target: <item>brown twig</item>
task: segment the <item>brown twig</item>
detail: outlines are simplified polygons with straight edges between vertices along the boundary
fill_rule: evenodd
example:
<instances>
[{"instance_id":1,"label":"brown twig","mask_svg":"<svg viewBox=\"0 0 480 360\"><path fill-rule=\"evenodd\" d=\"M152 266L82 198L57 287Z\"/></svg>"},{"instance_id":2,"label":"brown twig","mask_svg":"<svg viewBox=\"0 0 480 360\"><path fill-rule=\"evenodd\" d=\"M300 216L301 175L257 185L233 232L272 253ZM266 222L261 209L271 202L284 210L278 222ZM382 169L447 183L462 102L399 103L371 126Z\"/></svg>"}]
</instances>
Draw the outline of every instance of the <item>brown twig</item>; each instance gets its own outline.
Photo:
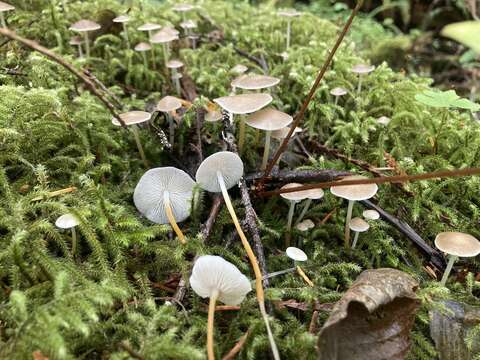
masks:
<instances>
[{"instance_id":1,"label":"brown twig","mask_svg":"<svg viewBox=\"0 0 480 360\"><path fill-rule=\"evenodd\" d=\"M328 181L332 181L339 178L344 176L351 175L351 172L329 169L322 169L320 170L283 170L276 172L272 173L267 179L270 183L277 183L282 184L292 182L297 182ZM262 172L256 172L245 176L246 182L252 182L257 180L261 178L263 174Z\"/></svg>"},{"instance_id":2,"label":"brown twig","mask_svg":"<svg viewBox=\"0 0 480 360\"><path fill-rule=\"evenodd\" d=\"M120 348L125 351L132 357L138 360L145 360L145 358L140 354L131 348L129 344L127 342L123 341L118 344L119 348Z\"/></svg>"},{"instance_id":3,"label":"brown twig","mask_svg":"<svg viewBox=\"0 0 480 360\"><path fill-rule=\"evenodd\" d=\"M233 360L241 350L243 347L245 343L250 332L250 330L248 330L238 341L230 351L223 357L222 356L222 360Z\"/></svg>"},{"instance_id":4,"label":"brown twig","mask_svg":"<svg viewBox=\"0 0 480 360\"><path fill-rule=\"evenodd\" d=\"M240 55L255 63L256 64L261 67L264 73L267 74L269 73L269 68L267 63L264 57L259 58L250 54L247 52L243 50L236 47L234 47L234 50Z\"/></svg>"},{"instance_id":5,"label":"brown twig","mask_svg":"<svg viewBox=\"0 0 480 360\"><path fill-rule=\"evenodd\" d=\"M331 210L320 222L321 225L325 224L337 210L337 208L335 208Z\"/></svg>"},{"instance_id":6,"label":"brown twig","mask_svg":"<svg viewBox=\"0 0 480 360\"><path fill-rule=\"evenodd\" d=\"M207 220L202 226L201 232L204 240L205 242L208 238L214 225L222 204L223 202L223 197L219 195L214 195L212 206Z\"/></svg>"},{"instance_id":7,"label":"brown twig","mask_svg":"<svg viewBox=\"0 0 480 360\"><path fill-rule=\"evenodd\" d=\"M319 311L318 310L314 310L312 314L312 316L309 327L309 333L314 334L316 334L317 330L317 324L319 315Z\"/></svg>"},{"instance_id":8,"label":"brown twig","mask_svg":"<svg viewBox=\"0 0 480 360\"><path fill-rule=\"evenodd\" d=\"M201 131L204 123L205 122L206 110L200 107L199 107L196 112L196 130L197 144L195 147L195 149L198 155L199 159L199 160L198 164L202 163L204 159L203 155Z\"/></svg>"},{"instance_id":9,"label":"brown twig","mask_svg":"<svg viewBox=\"0 0 480 360\"><path fill-rule=\"evenodd\" d=\"M120 99L105 86L91 71L87 69L83 69L83 73L87 76L101 89L114 101L114 105L115 105L117 109L122 110L123 106Z\"/></svg>"}]
</instances>

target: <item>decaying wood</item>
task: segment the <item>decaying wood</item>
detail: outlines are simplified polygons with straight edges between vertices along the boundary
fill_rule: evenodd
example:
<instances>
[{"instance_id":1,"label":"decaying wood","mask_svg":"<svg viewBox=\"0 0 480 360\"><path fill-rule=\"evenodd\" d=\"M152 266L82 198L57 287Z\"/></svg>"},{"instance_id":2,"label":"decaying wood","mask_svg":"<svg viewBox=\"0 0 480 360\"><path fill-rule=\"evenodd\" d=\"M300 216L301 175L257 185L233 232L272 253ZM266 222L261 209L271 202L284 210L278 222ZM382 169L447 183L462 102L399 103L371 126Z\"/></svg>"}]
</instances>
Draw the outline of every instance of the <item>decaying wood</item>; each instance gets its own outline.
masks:
<instances>
[{"instance_id":1,"label":"decaying wood","mask_svg":"<svg viewBox=\"0 0 480 360\"><path fill-rule=\"evenodd\" d=\"M301 183L308 182L317 181L321 182L326 181L332 181L337 179L340 177L351 175L351 173L347 171L343 171L330 169L324 169L320 170L281 170L277 172L273 172L267 179L269 183L282 184L293 182L297 182ZM264 172L256 172L245 176L246 182L253 182L261 178Z\"/></svg>"}]
</instances>

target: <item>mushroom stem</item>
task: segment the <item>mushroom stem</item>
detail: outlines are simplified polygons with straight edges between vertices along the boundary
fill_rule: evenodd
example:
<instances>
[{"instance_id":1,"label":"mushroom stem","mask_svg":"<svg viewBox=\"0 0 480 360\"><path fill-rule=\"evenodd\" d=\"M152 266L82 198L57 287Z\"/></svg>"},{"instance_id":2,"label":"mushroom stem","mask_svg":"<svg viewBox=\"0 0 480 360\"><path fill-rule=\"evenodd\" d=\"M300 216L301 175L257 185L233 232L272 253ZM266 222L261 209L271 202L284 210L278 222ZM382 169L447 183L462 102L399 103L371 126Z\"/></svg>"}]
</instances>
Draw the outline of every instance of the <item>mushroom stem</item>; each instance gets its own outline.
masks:
<instances>
[{"instance_id":1,"label":"mushroom stem","mask_svg":"<svg viewBox=\"0 0 480 360\"><path fill-rule=\"evenodd\" d=\"M298 218L295 223L295 225L299 224L303 219L307 212L312 202L312 199L308 198L306 201L304 206Z\"/></svg>"},{"instance_id":2,"label":"mushroom stem","mask_svg":"<svg viewBox=\"0 0 480 360\"><path fill-rule=\"evenodd\" d=\"M177 95L179 95L180 97L181 93L180 82L178 77L177 75L177 71L174 67L172 70L172 81L174 84L176 89Z\"/></svg>"},{"instance_id":3,"label":"mushroom stem","mask_svg":"<svg viewBox=\"0 0 480 360\"><path fill-rule=\"evenodd\" d=\"M286 235L285 243L286 247L290 246L290 235L291 231L292 223L295 207L295 201L290 200L290 207L289 209L287 222Z\"/></svg>"},{"instance_id":4,"label":"mushroom stem","mask_svg":"<svg viewBox=\"0 0 480 360\"><path fill-rule=\"evenodd\" d=\"M170 223L172 227L172 228L178 237L181 243L185 246L186 242L184 235L176 222L171 206L169 192L165 190L164 195L164 199L166 214Z\"/></svg>"},{"instance_id":5,"label":"mushroom stem","mask_svg":"<svg viewBox=\"0 0 480 360\"><path fill-rule=\"evenodd\" d=\"M359 95L361 91L362 87L362 75L359 75L358 85L357 90L357 95Z\"/></svg>"},{"instance_id":6,"label":"mushroom stem","mask_svg":"<svg viewBox=\"0 0 480 360\"><path fill-rule=\"evenodd\" d=\"M336 96L335 97L334 105L337 106L338 104L338 98L340 97Z\"/></svg>"},{"instance_id":7,"label":"mushroom stem","mask_svg":"<svg viewBox=\"0 0 480 360\"><path fill-rule=\"evenodd\" d=\"M123 22L122 25L123 25L123 29L125 40L126 41L127 49L130 48L130 44L129 39L127 27L125 22Z\"/></svg>"},{"instance_id":8,"label":"mushroom stem","mask_svg":"<svg viewBox=\"0 0 480 360\"><path fill-rule=\"evenodd\" d=\"M265 141L264 152L262 161L261 170L265 170L266 168L269 157L270 149L271 131L266 131L265 137Z\"/></svg>"},{"instance_id":9,"label":"mushroom stem","mask_svg":"<svg viewBox=\"0 0 480 360\"><path fill-rule=\"evenodd\" d=\"M152 31L149 30L148 32L149 38L149 42L151 45L152 62L152 66L155 71L156 69L156 61L155 46L151 43Z\"/></svg>"},{"instance_id":10,"label":"mushroom stem","mask_svg":"<svg viewBox=\"0 0 480 360\"><path fill-rule=\"evenodd\" d=\"M458 258L458 256L453 255L449 255L449 259L448 263L441 280L440 284L443 286L445 286L447 280L455 262Z\"/></svg>"},{"instance_id":11,"label":"mushroom stem","mask_svg":"<svg viewBox=\"0 0 480 360\"><path fill-rule=\"evenodd\" d=\"M287 25L286 42L286 48L287 50L290 46L291 29L291 20L289 20L287 21Z\"/></svg>"},{"instance_id":12,"label":"mushroom stem","mask_svg":"<svg viewBox=\"0 0 480 360\"><path fill-rule=\"evenodd\" d=\"M218 290L214 290L211 296L210 296L208 313L207 334L207 348L208 360L215 360L214 347L214 319L216 302L219 294Z\"/></svg>"},{"instance_id":13,"label":"mushroom stem","mask_svg":"<svg viewBox=\"0 0 480 360\"><path fill-rule=\"evenodd\" d=\"M265 307L265 302L264 291L262 281L263 277L255 255L241 227L233 206L232 204L225 185L222 173L217 170L217 177L222 193L226 205L241 241L252 266L255 276L256 292L261 314L266 326L272 352L275 360L279 360L280 359L278 350L271 330L267 313Z\"/></svg>"},{"instance_id":14,"label":"mushroom stem","mask_svg":"<svg viewBox=\"0 0 480 360\"><path fill-rule=\"evenodd\" d=\"M77 245L77 239L75 227L73 227L71 228L72 238L72 244L71 249L73 259L75 256Z\"/></svg>"},{"instance_id":15,"label":"mushroom stem","mask_svg":"<svg viewBox=\"0 0 480 360\"><path fill-rule=\"evenodd\" d=\"M174 131L175 133L174 125L174 121L172 117L169 113L166 113L166 116L169 123L169 141L173 149L174 141Z\"/></svg>"},{"instance_id":16,"label":"mushroom stem","mask_svg":"<svg viewBox=\"0 0 480 360\"><path fill-rule=\"evenodd\" d=\"M349 224L351 220L352 216L353 206L355 201L353 200L349 200L347 211L346 221L345 226L345 233L344 231L345 240L344 238L345 243L345 247L348 249L350 246L350 241L349 243L350 237L350 229Z\"/></svg>"},{"instance_id":17,"label":"mushroom stem","mask_svg":"<svg viewBox=\"0 0 480 360\"><path fill-rule=\"evenodd\" d=\"M89 41L88 32L85 32L83 33L84 39L86 50L86 57L89 58L90 56L90 45Z\"/></svg>"},{"instance_id":18,"label":"mushroom stem","mask_svg":"<svg viewBox=\"0 0 480 360\"><path fill-rule=\"evenodd\" d=\"M297 272L304 280L310 287L314 287L314 284L305 273L302 268L298 265L296 265L296 268Z\"/></svg>"},{"instance_id":19,"label":"mushroom stem","mask_svg":"<svg viewBox=\"0 0 480 360\"><path fill-rule=\"evenodd\" d=\"M144 60L144 66L147 71L148 69L148 62L146 54L146 52L142 52L143 62Z\"/></svg>"},{"instance_id":20,"label":"mushroom stem","mask_svg":"<svg viewBox=\"0 0 480 360\"><path fill-rule=\"evenodd\" d=\"M246 129L245 120L243 116L240 116L239 133L239 137L238 144L239 152L242 153L245 140L245 133Z\"/></svg>"},{"instance_id":21,"label":"mushroom stem","mask_svg":"<svg viewBox=\"0 0 480 360\"><path fill-rule=\"evenodd\" d=\"M358 240L359 234L360 233L355 231L355 233L351 248L354 249L356 246Z\"/></svg>"},{"instance_id":22,"label":"mushroom stem","mask_svg":"<svg viewBox=\"0 0 480 360\"><path fill-rule=\"evenodd\" d=\"M3 28L7 28L7 27L5 19L3 12L0 12L0 19L1 25Z\"/></svg>"},{"instance_id":23,"label":"mushroom stem","mask_svg":"<svg viewBox=\"0 0 480 360\"><path fill-rule=\"evenodd\" d=\"M83 58L83 53L82 46L80 43L78 46L79 56L79 58Z\"/></svg>"},{"instance_id":24,"label":"mushroom stem","mask_svg":"<svg viewBox=\"0 0 480 360\"><path fill-rule=\"evenodd\" d=\"M139 153L142 160L144 164L147 169L149 168L149 165L144 153L144 152L140 139L137 128L134 126L133 125L132 130Z\"/></svg>"},{"instance_id":25,"label":"mushroom stem","mask_svg":"<svg viewBox=\"0 0 480 360\"><path fill-rule=\"evenodd\" d=\"M165 67L167 66L168 60L168 53L167 44L165 43L163 43L163 54Z\"/></svg>"}]
</instances>

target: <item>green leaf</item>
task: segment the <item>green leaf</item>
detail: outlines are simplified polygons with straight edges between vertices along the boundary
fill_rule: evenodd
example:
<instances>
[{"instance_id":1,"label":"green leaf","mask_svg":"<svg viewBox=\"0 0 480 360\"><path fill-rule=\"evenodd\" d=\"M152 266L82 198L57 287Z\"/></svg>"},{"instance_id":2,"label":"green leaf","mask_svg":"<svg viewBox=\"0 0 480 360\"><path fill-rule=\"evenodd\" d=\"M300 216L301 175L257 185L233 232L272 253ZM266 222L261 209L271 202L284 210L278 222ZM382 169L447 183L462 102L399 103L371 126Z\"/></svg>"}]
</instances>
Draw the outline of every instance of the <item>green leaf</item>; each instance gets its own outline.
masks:
<instances>
[{"instance_id":1,"label":"green leaf","mask_svg":"<svg viewBox=\"0 0 480 360\"><path fill-rule=\"evenodd\" d=\"M480 111L480 105L472 102L470 100L461 98L456 94L454 90L444 91L446 92L426 90L423 93L415 95L415 99L419 102L426 105L433 107L440 108L457 108L464 109L472 111Z\"/></svg>"},{"instance_id":2,"label":"green leaf","mask_svg":"<svg viewBox=\"0 0 480 360\"><path fill-rule=\"evenodd\" d=\"M479 39L480 29L480 21L464 21L450 24L446 26L442 29L441 34L446 37L453 39L470 48L480 54L480 43Z\"/></svg>"}]
</instances>

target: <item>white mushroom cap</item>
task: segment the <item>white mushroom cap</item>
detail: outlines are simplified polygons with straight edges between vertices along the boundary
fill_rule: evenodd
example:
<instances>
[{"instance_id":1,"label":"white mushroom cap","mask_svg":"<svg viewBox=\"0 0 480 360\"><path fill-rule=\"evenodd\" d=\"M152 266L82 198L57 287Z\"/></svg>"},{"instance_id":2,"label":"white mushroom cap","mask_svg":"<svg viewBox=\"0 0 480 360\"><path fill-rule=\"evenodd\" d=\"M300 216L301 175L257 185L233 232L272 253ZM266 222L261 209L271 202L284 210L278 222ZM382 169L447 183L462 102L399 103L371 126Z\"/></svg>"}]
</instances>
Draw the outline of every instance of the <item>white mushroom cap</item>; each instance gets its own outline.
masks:
<instances>
[{"instance_id":1,"label":"white mushroom cap","mask_svg":"<svg viewBox=\"0 0 480 360\"><path fill-rule=\"evenodd\" d=\"M15 7L14 6L7 3L3 2L0 1L0 12L10 11L15 9Z\"/></svg>"},{"instance_id":2,"label":"white mushroom cap","mask_svg":"<svg viewBox=\"0 0 480 360\"><path fill-rule=\"evenodd\" d=\"M250 74L242 75L238 77L231 82L231 86L237 88L248 90L258 90L267 88L272 87L276 85L280 82L280 79L273 77L264 75Z\"/></svg>"},{"instance_id":3,"label":"white mushroom cap","mask_svg":"<svg viewBox=\"0 0 480 360\"><path fill-rule=\"evenodd\" d=\"M90 20L81 20L71 25L69 29L74 31L81 32L85 32L97 30L101 28L101 27L102 26L97 23Z\"/></svg>"},{"instance_id":4,"label":"white mushroom cap","mask_svg":"<svg viewBox=\"0 0 480 360\"><path fill-rule=\"evenodd\" d=\"M286 255L290 258L296 261L305 261L309 258L308 257L303 250L300 249L295 247L288 247L286 250Z\"/></svg>"},{"instance_id":5,"label":"white mushroom cap","mask_svg":"<svg viewBox=\"0 0 480 360\"><path fill-rule=\"evenodd\" d=\"M385 116L381 116L381 117L377 119L377 123L381 124L382 125L387 125L389 124L391 120L390 118Z\"/></svg>"},{"instance_id":6,"label":"white mushroom cap","mask_svg":"<svg viewBox=\"0 0 480 360\"><path fill-rule=\"evenodd\" d=\"M435 239L435 246L440 250L444 252L455 256L462 257L472 257L477 256L480 252L480 242L476 238L471 235L465 233L457 232L442 232L437 235Z\"/></svg>"},{"instance_id":7,"label":"white mushroom cap","mask_svg":"<svg viewBox=\"0 0 480 360\"><path fill-rule=\"evenodd\" d=\"M342 96L347 94L347 90L341 87L336 87L330 90L330 94L334 96Z\"/></svg>"},{"instance_id":8,"label":"white mushroom cap","mask_svg":"<svg viewBox=\"0 0 480 360\"><path fill-rule=\"evenodd\" d=\"M194 9L195 7L196 6L186 3L181 3L177 4L172 8L174 11L181 12L187 12Z\"/></svg>"},{"instance_id":9,"label":"white mushroom cap","mask_svg":"<svg viewBox=\"0 0 480 360\"><path fill-rule=\"evenodd\" d=\"M67 229L75 227L80 224L80 223L77 217L76 217L72 214L65 214L56 219L55 225L59 228L63 229Z\"/></svg>"},{"instance_id":10,"label":"white mushroom cap","mask_svg":"<svg viewBox=\"0 0 480 360\"><path fill-rule=\"evenodd\" d=\"M165 112L170 112L174 111L178 109L182 106L182 104L181 100L175 97L171 96L166 96L160 100L157 104L156 108L158 111Z\"/></svg>"},{"instance_id":11,"label":"white mushroom cap","mask_svg":"<svg viewBox=\"0 0 480 360\"><path fill-rule=\"evenodd\" d=\"M285 193L281 193L280 196L288 200L293 201L300 201L305 199L308 198L309 193L307 192L310 190L304 190L302 191L293 192ZM281 189L289 189L302 186L304 185L297 183L289 183L281 187Z\"/></svg>"},{"instance_id":12,"label":"white mushroom cap","mask_svg":"<svg viewBox=\"0 0 480 360\"><path fill-rule=\"evenodd\" d=\"M210 122L217 122L222 120L223 118L221 111L215 110L211 110L213 111L207 111L206 115L205 116L205 121Z\"/></svg>"},{"instance_id":13,"label":"white mushroom cap","mask_svg":"<svg viewBox=\"0 0 480 360\"><path fill-rule=\"evenodd\" d=\"M117 17L112 20L113 22L118 23L125 23L130 21L130 17L127 15L121 15Z\"/></svg>"},{"instance_id":14,"label":"white mushroom cap","mask_svg":"<svg viewBox=\"0 0 480 360\"><path fill-rule=\"evenodd\" d=\"M363 211L362 215L365 219L370 220L378 220L380 217L380 215L376 210L370 209L368 210Z\"/></svg>"},{"instance_id":15,"label":"white mushroom cap","mask_svg":"<svg viewBox=\"0 0 480 360\"><path fill-rule=\"evenodd\" d=\"M163 31L168 32L166 33L170 33L178 36L181 33L178 30L171 26L168 26L168 25L164 27Z\"/></svg>"},{"instance_id":16,"label":"white mushroom cap","mask_svg":"<svg viewBox=\"0 0 480 360\"><path fill-rule=\"evenodd\" d=\"M210 298L218 290L218 300L227 305L239 305L244 299L247 294L252 290L250 282L246 276L242 274L236 266L219 256L205 255L198 258L195 262L190 279L190 285L196 294L203 298Z\"/></svg>"},{"instance_id":17,"label":"white mushroom cap","mask_svg":"<svg viewBox=\"0 0 480 360\"><path fill-rule=\"evenodd\" d=\"M317 200L323 198L324 194L324 193L323 189L319 188L312 188L314 189L305 190L308 199Z\"/></svg>"},{"instance_id":18,"label":"white mushroom cap","mask_svg":"<svg viewBox=\"0 0 480 360\"><path fill-rule=\"evenodd\" d=\"M188 19L190 20L183 21L185 22L180 23L180 26L184 29L193 29L197 27L197 25L195 21Z\"/></svg>"},{"instance_id":19,"label":"white mushroom cap","mask_svg":"<svg viewBox=\"0 0 480 360\"><path fill-rule=\"evenodd\" d=\"M138 52L142 52L151 50L151 48L152 48L150 44L144 42L140 42L142 43L137 44L134 49Z\"/></svg>"},{"instance_id":20,"label":"white mushroom cap","mask_svg":"<svg viewBox=\"0 0 480 360\"><path fill-rule=\"evenodd\" d=\"M80 36L75 36L71 38L69 42L70 45L79 45L83 44L83 38Z\"/></svg>"},{"instance_id":21,"label":"white mushroom cap","mask_svg":"<svg viewBox=\"0 0 480 360\"><path fill-rule=\"evenodd\" d=\"M137 28L138 31L152 31L161 29L161 25L156 24L152 23L146 23Z\"/></svg>"},{"instance_id":22,"label":"white mushroom cap","mask_svg":"<svg viewBox=\"0 0 480 360\"><path fill-rule=\"evenodd\" d=\"M288 125L293 121L293 117L285 113L272 108L265 108L249 115L245 121L251 127L263 130L270 131L282 129Z\"/></svg>"},{"instance_id":23,"label":"white mushroom cap","mask_svg":"<svg viewBox=\"0 0 480 360\"><path fill-rule=\"evenodd\" d=\"M340 185L333 186L329 189L333 195L349 200L353 200L357 201L362 200L366 200L371 198L378 192L378 188L377 184L362 184L358 185L348 185L344 186ZM354 175L352 176L348 176L339 181L339 182L347 180L354 180L367 179L366 177L358 175Z\"/></svg>"},{"instance_id":24,"label":"white mushroom cap","mask_svg":"<svg viewBox=\"0 0 480 360\"><path fill-rule=\"evenodd\" d=\"M167 62L166 67L169 68L175 69L180 68L184 66L184 63L178 60L174 59Z\"/></svg>"},{"instance_id":25,"label":"white mushroom cap","mask_svg":"<svg viewBox=\"0 0 480 360\"><path fill-rule=\"evenodd\" d=\"M363 64L357 64L352 67L352 72L356 73L357 74L367 74L375 70L375 66L371 65Z\"/></svg>"},{"instance_id":26,"label":"white mushroom cap","mask_svg":"<svg viewBox=\"0 0 480 360\"><path fill-rule=\"evenodd\" d=\"M296 229L300 231L307 231L315 226L314 222L310 219L306 219L296 225Z\"/></svg>"},{"instance_id":27,"label":"white mushroom cap","mask_svg":"<svg viewBox=\"0 0 480 360\"><path fill-rule=\"evenodd\" d=\"M174 31L173 32L171 28L165 28L157 32L151 37L150 42L154 44L161 43L167 43L178 39L178 32Z\"/></svg>"},{"instance_id":28,"label":"white mushroom cap","mask_svg":"<svg viewBox=\"0 0 480 360\"><path fill-rule=\"evenodd\" d=\"M359 217L355 217L349 222L349 226L351 230L358 232L364 232L368 230L370 226L369 225L366 221Z\"/></svg>"},{"instance_id":29,"label":"white mushroom cap","mask_svg":"<svg viewBox=\"0 0 480 360\"><path fill-rule=\"evenodd\" d=\"M222 97L212 100L227 111L234 114L245 114L252 113L261 109L267 105L273 100L270 94L258 93L252 93L248 94L244 94Z\"/></svg>"},{"instance_id":30,"label":"white mushroom cap","mask_svg":"<svg viewBox=\"0 0 480 360\"><path fill-rule=\"evenodd\" d=\"M289 17L296 17L301 15L303 13L296 11L298 10L290 9L284 9L286 10L281 10L276 13L280 16Z\"/></svg>"},{"instance_id":31,"label":"white mushroom cap","mask_svg":"<svg viewBox=\"0 0 480 360\"><path fill-rule=\"evenodd\" d=\"M222 151L211 155L204 160L200 165L196 173L196 181L201 188L207 191L217 193L222 191L217 177L217 171L222 174L226 188L229 189L235 185L236 185L243 175L243 162L237 154L226 151Z\"/></svg>"},{"instance_id":32,"label":"white mushroom cap","mask_svg":"<svg viewBox=\"0 0 480 360\"><path fill-rule=\"evenodd\" d=\"M273 139L282 140L286 138L290 130L290 127L286 127L281 129L273 131L271 135ZM299 133L303 131L303 129L299 127L296 127L292 135L292 137Z\"/></svg>"},{"instance_id":33,"label":"white mushroom cap","mask_svg":"<svg viewBox=\"0 0 480 360\"><path fill-rule=\"evenodd\" d=\"M188 174L181 170L173 167L161 167L148 170L140 179L135 189L133 197L134 203L140 213L141 213L149 220L155 223L162 224L169 223L165 208L165 200L167 191L170 201L170 205L176 221L181 222L190 216L192 193L195 183Z\"/></svg>"},{"instance_id":34,"label":"white mushroom cap","mask_svg":"<svg viewBox=\"0 0 480 360\"><path fill-rule=\"evenodd\" d=\"M118 116L125 122L125 125L132 125L141 123L149 121L151 119L151 115L149 112L141 111L128 111L130 112L123 113ZM123 125L119 122L117 118L112 118L112 124L116 126L120 126Z\"/></svg>"},{"instance_id":35,"label":"white mushroom cap","mask_svg":"<svg viewBox=\"0 0 480 360\"><path fill-rule=\"evenodd\" d=\"M230 70L233 72L238 74L242 74L246 72L248 69L248 67L242 64L237 64Z\"/></svg>"}]
</instances>

